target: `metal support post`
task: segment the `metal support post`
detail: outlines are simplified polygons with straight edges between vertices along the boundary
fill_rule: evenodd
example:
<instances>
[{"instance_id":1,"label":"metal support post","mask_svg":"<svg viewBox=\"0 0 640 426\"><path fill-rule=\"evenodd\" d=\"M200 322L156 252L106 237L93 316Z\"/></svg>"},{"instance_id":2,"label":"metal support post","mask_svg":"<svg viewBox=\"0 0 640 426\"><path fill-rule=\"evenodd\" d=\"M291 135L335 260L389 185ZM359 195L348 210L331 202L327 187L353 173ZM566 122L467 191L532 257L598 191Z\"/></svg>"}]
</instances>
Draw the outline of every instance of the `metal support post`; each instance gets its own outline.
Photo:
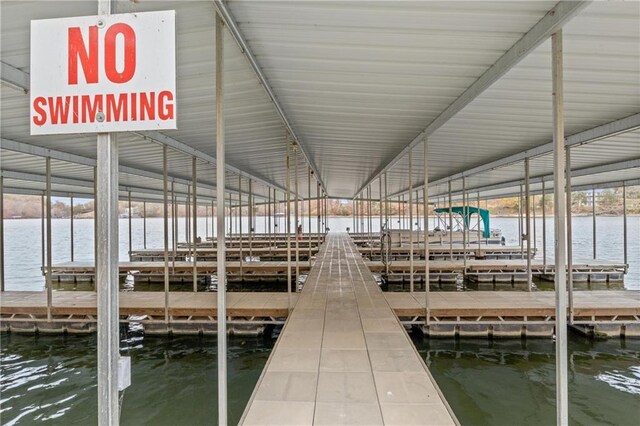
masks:
<instances>
[{"instance_id":1,"label":"metal support post","mask_svg":"<svg viewBox=\"0 0 640 426\"><path fill-rule=\"evenodd\" d=\"M192 188L193 211L192 230L193 234L192 238L193 250L192 254L193 272L193 292L197 292L198 283L197 264L198 235L197 232L197 217L198 219L197 210L198 206L197 201L197 165L196 158L195 155L192 159Z\"/></svg>"},{"instance_id":2,"label":"metal support post","mask_svg":"<svg viewBox=\"0 0 640 426\"><path fill-rule=\"evenodd\" d=\"M248 236L249 242L248 240L249 246L249 261L252 262L253 260L253 236L255 224L254 223L253 198L253 190L252 179L249 178L248 183L248 199L247 203L248 215L248 232L249 232Z\"/></svg>"},{"instance_id":3,"label":"metal support post","mask_svg":"<svg viewBox=\"0 0 640 426\"><path fill-rule=\"evenodd\" d=\"M41 269L46 278L46 261L45 257L46 253L46 242L45 219L45 195L44 192L41 196ZM94 221L95 223L95 218Z\"/></svg>"},{"instance_id":4,"label":"metal support post","mask_svg":"<svg viewBox=\"0 0 640 426\"><path fill-rule=\"evenodd\" d=\"M520 258L523 259L524 257L524 249L523 226L523 210L522 206L523 196L523 186L524 185L520 184L520 189L518 201L518 218L519 216L518 223L519 238L520 246Z\"/></svg>"},{"instance_id":5,"label":"metal support post","mask_svg":"<svg viewBox=\"0 0 640 426\"><path fill-rule=\"evenodd\" d=\"M50 322L52 318L52 242L52 223L51 184L51 157L46 157L46 213L46 231L47 235L46 240L46 256L47 258L46 263L47 267L46 272L47 308L47 318Z\"/></svg>"},{"instance_id":6,"label":"metal support post","mask_svg":"<svg viewBox=\"0 0 640 426\"><path fill-rule=\"evenodd\" d=\"M128 194L128 215L127 213L128 221L128 246L129 260L131 263L132 255L132 217L131 196L131 192L129 189Z\"/></svg>"},{"instance_id":7,"label":"metal support post","mask_svg":"<svg viewBox=\"0 0 640 426\"><path fill-rule=\"evenodd\" d=\"M146 201L143 201L143 248L147 250L147 218ZM166 198L165 196L165 200L166 202Z\"/></svg>"},{"instance_id":8,"label":"metal support post","mask_svg":"<svg viewBox=\"0 0 640 426\"><path fill-rule=\"evenodd\" d=\"M595 187L593 187L592 190L592 207L593 227L592 236L593 236L592 240L593 250L593 259L596 259L597 253L597 248L596 221L596 198Z\"/></svg>"},{"instance_id":9,"label":"metal support post","mask_svg":"<svg viewBox=\"0 0 640 426\"><path fill-rule=\"evenodd\" d=\"M383 212L382 191L382 176L379 176L378 180L379 182L379 192L378 196L379 206L379 225L378 227L380 235L381 235L383 223Z\"/></svg>"},{"instance_id":10,"label":"metal support post","mask_svg":"<svg viewBox=\"0 0 640 426\"><path fill-rule=\"evenodd\" d=\"M480 210L481 206L480 201L480 193L478 190L477 195L477 207L478 211L477 216L477 239L478 249L482 248L481 247L481 241L482 237L481 228L481 221Z\"/></svg>"},{"instance_id":11,"label":"metal support post","mask_svg":"<svg viewBox=\"0 0 640 426\"><path fill-rule=\"evenodd\" d=\"M70 258L73 263L74 260L74 198L72 195L70 198Z\"/></svg>"},{"instance_id":12,"label":"metal support post","mask_svg":"<svg viewBox=\"0 0 640 426\"><path fill-rule=\"evenodd\" d=\"M373 252L372 235L372 227L371 204L371 185L367 186L367 193L368 197L367 206L368 221L367 219L368 227L368 236L369 252L370 250L369 257L371 260Z\"/></svg>"},{"instance_id":13,"label":"metal support post","mask_svg":"<svg viewBox=\"0 0 640 426\"><path fill-rule=\"evenodd\" d=\"M452 184L450 180L448 182L448 194L449 210L448 214L449 218L449 250L450 260L453 261L453 225L452 202Z\"/></svg>"},{"instance_id":14,"label":"metal support post","mask_svg":"<svg viewBox=\"0 0 640 426\"><path fill-rule=\"evenodd\" d=\"M287 181L286 188L286 215L285 222L287 246L287 281L288 303L289 314L292 309L291 287L292 283L291 256L291 240L290 217L291 216L290 201L291 196L290 191L291 182L290 163L290 145L289 136L287 132L286 137L286 177Z\"/></svg>"},{"instance_id":15,"label":"metal support post","mask_svg":"<svg viewBox=\"0 0 640 426\"><path fill-rule=\"evenodd\" d=\"M385 223L389 228L389 212L388 191L388 184L387 173L385 170L384 175L384 189L385 219Z\"/></svg>"},{"instance_id":16,"label":"metal support post","mask_svg":"<svg viewBox=\"0 0 640 426\"><path fill-rule=\"evenodd\" d=\"M215 87L216 99L216 184L217 206L217 268L218 280L217 303L217 332L218 374L218 425L227 426L227 352L226 313L226 257L224 191L226 186L225 179L225 150L224 103L223 77L224 65L223 61L224 57L223 48L224 44L223 23L221 17L216 12L215 25L215 35L216 83Z\"/></svg>"},{"instance_id":17,"label":"metal support post","mask_svg":"<svg viewBox=\"0 0 640 426\"><path fill-rule=\"evenodd\" d=\"M4 187L3 176L0 175L0 290L1 292L5 291L4 257L4 209L3 211L4 203Z\"/></svg>"},{"instance_id":18,"label":"metal support post","mask_svg":"<svg viewBox=\"0 0 640 426\"><path fill-rule=\"evenodd\" d=\"M428 148L427 139L425 136L423 143L424 157L423 172L424 176L423 193L424 225L424 247L425 269L425 276L424 280L425 284L425 325L428 326L430 322L430 302L429 298L430 286L429 241L429 235L428 186Z\"/></svg>"},{"instance_id":19,"label":"metal support post","mask_svg":"<svg viewBox=\"0 0 640 426\"><path fill-rule=\"evenodd\" d=\"M169 322L169 259L168 253L169 251L168 238L169 233L168 224L168 172L167 145L163 145L163 226L164 268L164 319L167 326ZM145 218L146 216L146 210L145 212Z\"/></svg>"},{"instance_id":20,"label":"metal support post","mask_svg":"<svg viewBox=\"0 0 640 426\"><path fill-rule=\"evenodd\" d=\"M296 237L295 248L295 266L296 288L296 292L299 292L297 282L300 276L299 261L299 243L301 235L298 231L299 221L300 221L299 214L298 179L299 181L298 170L298 146L295 142L293 145L294 163L294 198L295 202L294 206L295 222L295 233Z\"/></svg>"},{"instance_id":21,"label":"metal support post","mask_svg":"<svg viewBox=\"0 0 640 426\"><path fill-rule=\"evenodd\" d=\"M546 202L545 185L545 181L543 178L542 183L542 240L543 262L543 267L546 271L547 259L547 253L546 246L547 248L546 239L547 235L546 228Z\"/></svg>"},{"instance_id":22,"label":"metal support post","mask_svg":"<svg viewBox=\"0 0 640 426\"><path fill-rule=\"evenodd\" d=\"M307 194L308 202L308 229L307 233L309 237L308 240L308 255L309 267L311 267L311 257L312 253L311 246L311 239L312 241L311 235L312 231L311 218L311 179L312 173L311 167L308 167L308 190Z\"/></svg>"},{"instance_id":23,"label":"metal support post","mask_svg":"<svg viewBox=\"0 0 640 426\"><path fill-rule=\"evenodd\" d=\"M467 231L466 226L467 210L467 206L466 195L467 197L466 188L466 179L463 175L462 180L462 210L463 214L462 221L462 231L463 253L463 274L466 278L467 274Z\"/></svg>"},{"instance_id":24,"label":"metal support post","mask_svg":"<svg viewBox=\"0 0 640 426\"><path fill-rule=\"evenodd\" d=\"M236 215L238 223L239 242L240 272L241 280L243 277L243 265L244 261L243 250L243 232L242 209L242 176L238 173L238 202L237 215Z\"/></svg>"},{"instance_id":25,"label":"metal support post","mask_svg":"<svg viewBox=\"0 0 640 426\"><path fill-rule=\"evenodd\" d=\"M554 217L555 221L554 228L556 252L555 257L556 324L556 411L557 415L556 424L560 426L568 425L568 388L567 359L567 316L566 271L566 216L564 198L565 180L564 169L565 165L564 152L565 137L564 132L563 101L562 30L552 34L552 68L553 88L552 92L554 135L553 139L554 147Z\"/></svg>"},{"instance_id":26,"label":"metal support post","mask_svg":"<svg viewBox=\"0 0 640 426\"><path fill-rule=\"evenodd\" d=\"M566 204L567 220L566 224L567 234L567 259L568 295L569 317L569 324L573 324L573 318L574 314L573 305L573 279L572 236L572 195L571 172L571 152L570 147L566 147L565 152L565 163L566 199Z\"/></svg>"},{"instance_id":27,"label":"metal support post","mask_svg":"<svg viewBox=\"0 0 640 426\"><path fill-rule=\"evenodd\" d=\"M527 287L528 291L532 291L532 276L531 253L531 235L530 226L531 226L530 211L530 164L528 156L525 160L525 215L526 219L525 226L526 237L527 281Z\"/></svg>"},{"instance_id":28,"label":"metal support post","mask_svg":"<svg viewBox=\"0 0 640 426\"><path fill-rule=\"evenodd\" d=\"M410 246L409 250L410 258L410 292L413 293L414 289L414 244L413 221L413 190L412 157L412 149L409 149L408 157L408 161L409 195L409 210L408 214L409 218L409 230L410 236L409 240Z\"/></svg>"},{"instance_id":29,"label":"metal support post","mask_svg":"<svg viewBox=\"0 0 640 426\"><path fill-rule=\"evenodd\" d=\"M271 207L271 189L272 188L268 187L268 191L267 212L267 226L268 232L269 246L270 252L273 245L272 242L272 228Z\"/></svg>"},{"instance_id":30,"label":"metal support post","mask_svg":"<svg viewBox=\"0 0 640 426\"><path fill-rule=\"evenodd\" d=\"M628 265L628 237L627 208L626 185L623 181L622 191L623 193L623 261L625 265Z\"/></svg>"}]
</instances>

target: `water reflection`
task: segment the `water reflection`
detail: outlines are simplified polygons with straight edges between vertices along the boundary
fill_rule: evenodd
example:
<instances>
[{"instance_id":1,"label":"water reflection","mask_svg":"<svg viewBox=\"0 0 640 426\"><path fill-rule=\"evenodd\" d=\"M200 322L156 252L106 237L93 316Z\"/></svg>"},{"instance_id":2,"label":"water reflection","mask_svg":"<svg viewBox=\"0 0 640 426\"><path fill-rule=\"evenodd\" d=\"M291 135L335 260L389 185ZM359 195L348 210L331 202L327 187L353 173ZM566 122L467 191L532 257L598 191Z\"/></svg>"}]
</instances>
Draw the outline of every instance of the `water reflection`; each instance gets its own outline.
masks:
<instances>
[{"instance_id":1,"label":"water reflection","mask_svg":"<svg viewBox=\"0 0 640 426\"><path fill-rule=\"evenodd\" d=\"M0 366L1 410L2 424L7 425L53 421L66 424L95 424L97 407L96 394L96 336L25 336L3 333L1 337ZM121 335L121 350L132 357L132 386L125 391L122 401L121 424L212 424L217 418L217 386L216 337L181 336L172 338L144 336L133 326ZM229 395L229 417L231 425L238 421L272 348L272 341L260 338L230 338L228 355Z\"/></svg>"},{"instance_id":2,"label":"water reflection","mask_svg":"<svg viewBox=\"0 0 640 426\"><path fill-rule=\"evenodd\" d=\"M462 424L521 425L555 424L555 349L552 341L544 339L512 340L432 340L413 337L415 344ZM572 334L569 343L569 378L570 416L572 424L609 424L626 425L636 424L640 414L639 376L640 370L640 341L626 341L614 339L607 341L594 341Z\"/></svg>"}]
</instances>

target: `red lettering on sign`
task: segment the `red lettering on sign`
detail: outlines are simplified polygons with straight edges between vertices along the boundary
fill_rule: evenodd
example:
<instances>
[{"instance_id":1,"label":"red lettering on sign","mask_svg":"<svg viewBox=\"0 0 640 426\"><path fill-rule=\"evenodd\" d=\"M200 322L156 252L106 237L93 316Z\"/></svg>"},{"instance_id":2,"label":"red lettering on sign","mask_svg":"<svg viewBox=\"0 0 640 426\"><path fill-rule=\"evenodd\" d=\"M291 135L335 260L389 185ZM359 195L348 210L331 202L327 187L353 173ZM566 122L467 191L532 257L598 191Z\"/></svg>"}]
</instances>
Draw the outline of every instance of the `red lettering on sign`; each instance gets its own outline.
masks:
<instances>
[{"instance_id":1,"label":"red lettering on sign","mask_svg":"<svg viewBox=\"0 0 640 426\"><path fill-rule=\"evenodd\" d=\"M128 121L128 116L127 111L128 109L127 94L122 94L118 95L118 101L116 105L116 97L112 94L106 94L106 119L108 122L115 121Z\"/></svg>"},{"instance_id":2,"label":"red lettering on sign","mask_svg":"<svg viewBox=\"0 0 640 426\"><path fill-rule=\"evenodd\" d=\"M147 119L151 120L155 120L155 92L145 93L144 92L140 94L140 119L143 120Z\"/></svg>"},{"instance_id":3,"label":"red lettering on sign","mask_svg":"<svg viewBox=\"0 0 640 426\"><path fill-rule=\"evenodd\" d=\"M51 118L51 124L67 124L68 121L69 111L70 96L63 97L48 97L49 110L49 114Z\"/></svg>"},{"instance_id":4,"label":"red lettering on sign","mask_svg":"<svg viewBox=\"0 0 640 426\"><path fill-rule=\"evenodd\" d=\"M93 123L95 120L98 111L101 111L103 108L103 95L95 95L95 98L93 104L91 102L93 97L86 95L81 96L82 102L82 123Z\"/></svg>"},{"instance_id":5,"label":"red lettering on sign","mask_svg":"<svg viewBox=\"0 0 640 426\"><path fill-rule=\"evenodd\" d=\"M46 112L43 107L46 105L46 99L43 97L34 98L33 107L37 115L33 116L33 121L35 125L41 126L45 124L47 120Z\"/></svg>"},{"instance_id":6,"label":"red lettering on sign","mask_svg":"<svg viewBox=\"0 0 640 426\"><path fill-rule=\"evenodd\" d=\"M89 49L87 50L81 31L79 27L72 27L68 28L68 84L78 84L78 59L80 59L80 63L82 67L86 82L89 84L98 83L98 30L97 26L89 26Z\"/></svg>"},{"instance_id":7,"label":"red lettering on sign","mask_svg":"<svg viewBox=\"0 0 640 426\"><path fill-rule=\"evenodd\" d=\"M158 111L158 115L161 120L173 119L174 107L173 103L167 103L165 106L165 102L169 101L173 101L173 94L169 91L161 91L158 96L158 104L159 102Z\"/></svg>"},{"instance_id":8,"label":"red lettering on sign","mask_svg":"<svg viewBox=\"0 0 640 426\"><path fill-rule=\"evenodd\" d=\"M107 77L111 82L120 84L128 82L132 78L135 73L136 65L136 39L135 32L131 26L123 23L118 23L109 27L105 36L105 72ZM122 71L118 72L116 65L116 40L118 35L122 35L124 39L124 66Z\"/></svg>"}]
</instances>

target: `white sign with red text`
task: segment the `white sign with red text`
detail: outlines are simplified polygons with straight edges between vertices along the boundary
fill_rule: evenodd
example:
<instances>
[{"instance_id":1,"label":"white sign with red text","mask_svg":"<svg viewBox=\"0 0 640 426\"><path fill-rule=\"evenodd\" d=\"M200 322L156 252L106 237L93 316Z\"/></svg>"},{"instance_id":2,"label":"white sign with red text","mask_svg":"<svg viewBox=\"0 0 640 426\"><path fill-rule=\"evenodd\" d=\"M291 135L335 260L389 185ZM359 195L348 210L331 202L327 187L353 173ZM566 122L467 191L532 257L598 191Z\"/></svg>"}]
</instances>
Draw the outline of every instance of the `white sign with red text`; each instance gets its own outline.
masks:
<instances>
[{"instance_id":1,"label":"white sign with red text","mask_svg":"<svg viewBox=\"0 0 640 426\"><path fill-rule=\"evenodd\" d=\"M154 12L136 13L40 20L31 21L30 117L31 135L113 132L176 129L175 22L175 11Z\"/></svg>"}]
</instances>

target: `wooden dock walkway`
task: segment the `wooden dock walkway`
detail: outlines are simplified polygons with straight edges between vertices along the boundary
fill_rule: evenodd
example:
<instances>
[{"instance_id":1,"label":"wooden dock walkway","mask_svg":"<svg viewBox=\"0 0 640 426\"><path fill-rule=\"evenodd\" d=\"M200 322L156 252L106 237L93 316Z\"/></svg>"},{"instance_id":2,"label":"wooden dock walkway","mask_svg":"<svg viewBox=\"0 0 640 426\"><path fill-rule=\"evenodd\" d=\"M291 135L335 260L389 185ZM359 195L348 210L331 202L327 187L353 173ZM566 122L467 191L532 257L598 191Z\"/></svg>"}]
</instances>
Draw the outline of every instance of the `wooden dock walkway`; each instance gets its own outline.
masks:
<instances>
[{"instance_id":1,"label":"wooden dock walkway","mask_svg":"<svg viewBox=\"0 0 640 426\"><path fill-rule=\"evenodd\" d=\"M364 424L455 424L456 420L426 367L347 234L330 234L321 251L296 305L285 326L248 404L241 423L245 425Z\"/></svg>"}]
</instances>

